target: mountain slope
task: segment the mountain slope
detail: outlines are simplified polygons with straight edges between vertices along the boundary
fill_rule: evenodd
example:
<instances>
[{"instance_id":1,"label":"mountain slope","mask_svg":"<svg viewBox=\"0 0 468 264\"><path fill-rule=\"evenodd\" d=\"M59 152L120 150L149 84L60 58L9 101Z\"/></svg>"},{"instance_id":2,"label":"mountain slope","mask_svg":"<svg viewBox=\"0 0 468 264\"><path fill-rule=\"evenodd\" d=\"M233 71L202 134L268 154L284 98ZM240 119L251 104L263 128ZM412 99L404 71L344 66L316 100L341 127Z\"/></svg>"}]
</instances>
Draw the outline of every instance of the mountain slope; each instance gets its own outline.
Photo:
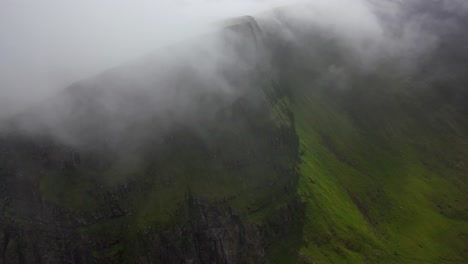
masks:
<instances>
[{"instance_id":1,"label":"mountain slope","mask_svg":"<svg viewBox=\"0 0 468 264\"><path fill-rule=\"evenodd\" d=\"M439 47L431 52L429 61L421 57L421 63L410 71L402 70L400 58L385 58L371 69L361 67L338 40L320 37L328 33L296 33L305 30L284 20L296 42L284 41L276 35L270 43L281 43L273 48L280 78L280 85L289 95L285 105L293 111L300 144L300 176L297 191L305 207L302 237L304 241L299 252L300 259L306 263L462 263L467 261L468 203L467 189L468 125L466 102L468 82L461 72L465 64L453 64L447 53L456 52L461 57L465 50L457 36L448 34Z\"/></svg>"},{"instance_id":2,"label":"mountain slope","mask_svg":"<svg viewBox=\"0 0 468 264\"><path fill-rule=\"evenodd\" d=\"M463 76L464 63L453 63L452 51L463 55L464 46L455 44L450 36L436 49L408 69L405 58L385 57L369 62L343 40L322 28L291 21L285 8L257 18L244 17L214 36L208 36L197 42L174 48L171 54L158 54L111 70L92 79L81 81L44 105L13 118L0 138L0 262L7 263L463 263L468 260L468 209L467 178L468 136L467 79Z\"/></svg>"},{"instance_id":3,"label":"mountain slope","mask_svg":"<svg viewBox=\"0 0 468 264\"><path fill-rule=\"evenodd\" d=\"M306 205L306 219L304 238L310 243L300 251L307 257L325 262L352 260L357 263L365 261L386 263L391 260L401 263L429 262L438 263L463 263L466 258L467 233L466 158L466 127L459 127L461 120L453 120L457 112L447 111L442 112L443 120L432 117L427 120L418 119L418 115L428 113L426 108L416 107L386 98L378 105L395 104L394 112L383 111L383 114L373 107L366 109L366 102L357 109L351 110L319 93L302 95L298 103L294 106L302 152L301 174L298 191ZM379 119L379 125L359 122L363 115L373 115ZM442 133L436 130L450 125L465 132L461 134L451 129L443 129ZM382 127L382 122L389 123Z\"/></svg>"}]
</instances>

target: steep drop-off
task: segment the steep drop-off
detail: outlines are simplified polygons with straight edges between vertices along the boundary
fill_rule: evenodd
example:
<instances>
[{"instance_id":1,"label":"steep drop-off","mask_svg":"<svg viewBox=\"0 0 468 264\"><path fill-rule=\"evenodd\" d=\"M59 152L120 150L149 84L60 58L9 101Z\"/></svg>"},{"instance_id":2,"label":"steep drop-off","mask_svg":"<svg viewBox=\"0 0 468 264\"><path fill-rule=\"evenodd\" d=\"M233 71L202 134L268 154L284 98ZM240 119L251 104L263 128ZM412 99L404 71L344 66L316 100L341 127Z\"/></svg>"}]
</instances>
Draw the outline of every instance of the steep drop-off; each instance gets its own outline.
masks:
<instances>
[{"instance_id":1,"label":"steep drop-off","mask_svg":"<svg viewBox=\"0 0 468 264\"><path fill-rule=\"evenodd\" d=\"M363 70L338 38L331 38L318 28L291 23L281 10L275 10L269 19L241 18L217 35L191 47L189 52L180 46L174 54L183 54L177 59L156 55L109 71L93 79L80 82L43 106L13 118L0 137L0 262L5 263L464 263L468 261L468 196L467 192L468 150L467 80L463 75L464 64L454 64L449 52L441 48L434 50L429 58L409 72L401 70L398 58L389 58ZM463 57L463 45L453 45L450 49ZM447 38L441 47L451 46L453 39Z\"/></svg>"},{"instance_id":2,"label":"steep drop-off","mask_svg":"<svg viewBox=\"0 0 468 264\"><path fill-rule=\"evenodd\" d=\"M298 178L298 140L291 111L274 107L276 102L282 98L274 81L260 62L266 62L260 56L263 48L256 23L252 18L241 18L238 23L202 41L213 46L208 47L191 44L197 52L184 55L177 61L160 55L109 71L93 79L77 83L43 106L15 117L0 137L0 182L2 187L0 225L0 260L4 263L260 263L267 260L277 240L296 240L292 236L300 220L301 208L295 189ZM197 63L199 53L203 53L204 64L193 67L188 64ZM174 47L181 55L188 51L183 47ZM295 255L294 250L280 255ZM224 57L227 52L230 57L227 62Z\"/></svg>"}]
</instances>

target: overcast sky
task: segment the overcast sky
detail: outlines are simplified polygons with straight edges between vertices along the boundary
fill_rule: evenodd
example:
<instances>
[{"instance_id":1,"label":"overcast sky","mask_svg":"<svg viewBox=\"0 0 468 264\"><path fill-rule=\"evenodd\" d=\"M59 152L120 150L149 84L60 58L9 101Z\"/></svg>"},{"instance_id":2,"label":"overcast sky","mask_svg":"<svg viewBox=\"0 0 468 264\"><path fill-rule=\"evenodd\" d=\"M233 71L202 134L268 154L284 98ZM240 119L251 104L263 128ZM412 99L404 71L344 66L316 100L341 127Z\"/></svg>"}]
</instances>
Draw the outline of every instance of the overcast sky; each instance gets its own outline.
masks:
<instances>
[{"instance_id":1,"label":"overcast sky","mask_svg":"<svg viewBox=\"0 0 468 264\"><path fill-rule=\"evenodd\" d=\"M314 6L314 11L294 12L292 16L299 16L302 22L320 25L348 39L361 57L372 57L383 50L370 50L366 44L370 40L380 43L390 51L409 50L405 55L415 56L421 52L437 44L437 36L433 35L434 26L450 29L450 25L454 24L452 16L464 16L468 9L468 0L388 0L187 0L0 0L0 118L21 110L35 102L41 101L74 82L97 74L105 70L161 48L210 31L224 19L244 15L255 15L278 6L287 5L297 2L308 2ZM400 22L399 15L411 12L415 13L401 28L400 38L389 38L373 12L369 7L369 3L378 4L382 12ZM446 18L434 21L428 14L419 12L428 8L435 3L435 9L451 14ZM405 6L397 3L414 3Z\"/></svg>"},{"instance_id":2,"label":"overcast sky","mask_svg":"<svg viewBox=\"0 0 468 264\"><path fill-rule=\"evenodd\" d=\"M229 17L244 15L251 15L292 2L283 0L68 0L0 0L0 105L1 117L21 109L33 102L42 100L76 80L88 77L101 71L175 42L209 31L216 22Z\"/></svg>"}]
</instances>

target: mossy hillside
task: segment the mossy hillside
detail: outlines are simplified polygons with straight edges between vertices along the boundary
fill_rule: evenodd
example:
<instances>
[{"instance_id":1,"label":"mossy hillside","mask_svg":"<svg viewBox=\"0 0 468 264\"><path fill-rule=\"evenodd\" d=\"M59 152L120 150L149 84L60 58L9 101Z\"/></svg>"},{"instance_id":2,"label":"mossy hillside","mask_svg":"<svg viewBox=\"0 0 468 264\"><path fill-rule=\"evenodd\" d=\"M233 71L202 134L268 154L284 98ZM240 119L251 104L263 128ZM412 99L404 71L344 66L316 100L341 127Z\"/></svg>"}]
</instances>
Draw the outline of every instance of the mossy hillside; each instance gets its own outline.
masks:
<instances>
[{"instance_id":1,"label":"mossy hillside","mask_svg":"<svg viewBox=\"0 0 468 264\"><path fill-rule=\"evenodd\" d=\"M121 254L140 233L156 229L168 229L189 219L186 194L216 202L260 226L279 211L295 202L295 158L301 153L300 176L297 191L305 206L300 238L292 230L290 236L271 246L269 256L272 263L290 263L299 261L325 263L387 263L391 261L401 263L465 261L467 257L463 250L467 243L466 173L466 128L463 124L464 116L448 103L437 107L425 104L404 78L377 75L355 78L351 89L340 92L324 86L321 79L305 78L299 72L291 75L284 85L290 96L269 97L269 111L241 118L221 113L208 141L191 132L174 131L166 143L151 151L141 170L131 173L133 180L139 184L133 194L117 202L122 208L134 208L130 214L109 222L99 223L82 229L83 236L103 237L110 241L119 241L100 250L95 254L106 259ZM101 210L105 203L90 194L94 186L103 184L99 179L112 179L123 164L119 163L109 169L101 172L75 171L46 174L40 183L45 200L76 210ZM299 136L300 150L295 147L296 131Z\"/></svg>"},{"instance_id":2,"label":"mossy hillside","mask_svg":"<svg viewBox=\"0 0 468 264\"><path fill-rule=\"evenodd\" d=\"M466 139L434 128L450 122L461 131L460 120L453 120L453 115L444 115L445 119L440 120L431 117L430 109L416 103L408 105L398 97L401 91L373 89L368 82L364 89L361 82L362 92L370 91L365 100L360 101L348 95L341 97L319 87L297 87L293 107L302 151L301 176L297 190L306 206L303 237L307 244L300 250L301 259L315 263L345 262L360 263L365 261L385 263L392 261L403 263L458 261L462 263L467 257L463 250L468 241L463 236L468 230L466 219L466 182L463 178L467 168L458 163L458 167L452 166L450 160L458 160L466 154L458 143ZM314 82L300 81L295 83L313 84ZM399 83L389 82L398 88Z\"/></svg>"}]
</instances>

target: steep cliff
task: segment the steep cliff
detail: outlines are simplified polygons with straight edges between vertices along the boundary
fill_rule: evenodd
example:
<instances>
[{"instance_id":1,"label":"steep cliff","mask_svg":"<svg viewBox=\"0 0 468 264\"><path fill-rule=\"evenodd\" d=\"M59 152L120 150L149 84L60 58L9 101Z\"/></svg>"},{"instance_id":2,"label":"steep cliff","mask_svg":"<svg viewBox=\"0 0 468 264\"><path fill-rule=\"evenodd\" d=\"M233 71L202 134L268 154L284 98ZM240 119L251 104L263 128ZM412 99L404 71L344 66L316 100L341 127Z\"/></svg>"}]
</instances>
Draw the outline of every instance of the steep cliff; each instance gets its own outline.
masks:
<instances>
[{"instance_id":1,"label":"steep cliff","mask_svg":"<svg viewBox=\"0 0 468 264\"><path fill-rule=\"evenodd\" d=\"M463 263L467 261L468 229L467 160L468 120L465 48L456 35L447 34L441 44L409 68L404 57L384 57L371 62L344 40L323 28L299 23L288 15L287 7L257 18L245 17L227 22L227 28L216 34L168 49L79 82L44 104L13 118L0 136L0 262L5 263Z\"/></svg>"},{"instance_id":2,"label":"steep cliff","mask_svg":"<svg viewBox=\"0 0 468 264\"><path fill-rule=\"evenodd\" d=\"M3 263L264 263L279 240L290 239L291 231L299 224L301 209L295 189L298 177L298 142L293 116L289 110L276 107L276 102L282 98L267 66L261 32L254 18L243 18L221 32L202 41L213 46L207 47L192 43L189 48L196 48L195 58L185 55L169 66L163 54L112 70L95 78L77 83L46 104L12 119L8 130L1 135L0 179L2 188L0 256ZM204 60L212 60L195 68L187 65L198 61L201 52ZM185 54L185 47L174 47L179 54ZM229 53L230 59L226 62L221 52ZM216 62L216 69L208 68Z\"/></svg>"}]
</instances>

